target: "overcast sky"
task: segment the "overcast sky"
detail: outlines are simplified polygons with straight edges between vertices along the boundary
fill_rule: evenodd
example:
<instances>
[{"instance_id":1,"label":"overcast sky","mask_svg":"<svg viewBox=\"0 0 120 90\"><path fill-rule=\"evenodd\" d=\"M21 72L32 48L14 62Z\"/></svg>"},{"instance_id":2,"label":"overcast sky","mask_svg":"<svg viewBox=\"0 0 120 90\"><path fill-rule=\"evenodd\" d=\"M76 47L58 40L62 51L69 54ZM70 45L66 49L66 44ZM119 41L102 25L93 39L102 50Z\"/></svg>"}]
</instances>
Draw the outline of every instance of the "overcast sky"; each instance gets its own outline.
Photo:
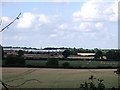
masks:
<instances>
[{"instance_id":1,"label":"overcast sky","mask_svg":"<svg viewBox=\"0 0 120 90\"><path fill-rule=\"evenodd\" d=\"M50 47L48 46L55 47L66 47L87 48L118 48L118 4L117 0L83 0L80 2L71 2L67 0L67 2L63 2L66 0L59 0L56 2L6 2L2 3L2 24L1 28L5 26L6 25L17 16L20 12L22 13L19 20L18 20L7 29L0 34L0 39L2 39L2 42L1 42L3 46L18 46L35 47L39 48L44 47ZM54 1L56 0L51 0Z\"/></svg>"}]
</instances>

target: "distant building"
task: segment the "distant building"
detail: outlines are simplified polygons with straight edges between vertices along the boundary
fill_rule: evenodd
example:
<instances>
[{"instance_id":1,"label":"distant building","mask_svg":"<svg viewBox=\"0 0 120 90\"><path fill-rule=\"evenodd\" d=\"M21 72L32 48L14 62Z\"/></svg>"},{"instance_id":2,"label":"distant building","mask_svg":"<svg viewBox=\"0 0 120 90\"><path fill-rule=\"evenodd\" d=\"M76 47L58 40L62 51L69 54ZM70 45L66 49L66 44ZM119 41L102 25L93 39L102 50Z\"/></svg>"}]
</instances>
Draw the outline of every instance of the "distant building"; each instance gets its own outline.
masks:
<instances>
[{"instance_id":1,"label":"distant building","mask_svg":"<svg viewBox=\"0 0 120 90\"><path fill-rule=\"evenodd\" d=\"M78 56L95 56L95 53L77 53Z\"/></svg>"}]
</instances>

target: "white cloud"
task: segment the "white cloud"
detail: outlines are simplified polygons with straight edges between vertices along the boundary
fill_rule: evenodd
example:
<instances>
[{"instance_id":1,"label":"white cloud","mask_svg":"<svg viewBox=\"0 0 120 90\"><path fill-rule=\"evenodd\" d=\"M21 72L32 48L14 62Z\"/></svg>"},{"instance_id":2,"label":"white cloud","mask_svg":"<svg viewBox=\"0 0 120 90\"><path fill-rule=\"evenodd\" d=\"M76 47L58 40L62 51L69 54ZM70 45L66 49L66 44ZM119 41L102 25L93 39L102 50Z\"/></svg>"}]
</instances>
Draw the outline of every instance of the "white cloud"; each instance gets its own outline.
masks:
<instances>
[{"instance_id":1,"label":"white cloud","mask_svg":"<svg viewBox=\"0 0 120 90\"><path fill-rule=\"evenodd\" d=\"M25 13L24 13L17 26L19 28L30 28L31 27L33 22L35 19L35 18L34 14L27 12Z\"/></svg>"},{"instance_id":2,"label":"white cloud","mask_svg":"<svg viewBox=\"0 0 120 90\"><path fill-rule=\"evenodd\" d=\"M16 35L14 36L13 37L14 40L20 40L18 41L25 40L28 38L25 36Z\"/></svg>"},{"instance_id":3,"label":"white cloud","mask_svg":"<svg viewBox=\"0 0 120 90\"><path fill-rule=\"evenodd\" d=\"M17 28L25 28L25 29L33 27L36 28L38 26L40 26L44 24L50 23L50 19L49 16L42 14L36 14L29 12L25 12L22 17L21 19L20 17L20 20L17 26Z\"/></svg>"},{"instance_id":4,"label":"white cloud","mask_svg":"<svg viewBox=\"0 0 120 90\"><path fill-rule=\"evenodd\" d=\"M5 24L10 22L10 18L5 16L3 17L2 18L2 24Z\"/></svg>"},{"instance_id":5,"label":"white cloud","mask_svg":"<svg viewBox=\"0 0 120 90\"><path fill-rule=\"evenodd\" d=\"M49 17L43 14L37 16L39 16L38 22L39 20L39 25L44 24L50 23L50 21Z\"/></svg>"},{"instance_id":6,"label":"white cloud","mask_svg":"<svg viewBox=\"0 0 120 90\"><path fill-rule=\"evenodd\" d=\"M95 24L95 27L98 29L102 29L104 27L104 23L100 22L99 22Z\"/></svg>"},{"instance_id":7,"label":"white cloud","mask_svg":"<svg viewBox=\"0 0 120 90\"><path fill-rule=\"evenodd\" d=\"M57 37L57 34L51 34L50 37Z\"/></svg>"},{"instance_id":8,"label":"white cloud","mask_svg":"<svg viewBox=\"0 0 120 90\"><path fill-rule=\"evenodd\" d=\"M81 22L79 26L80 27L76 27L76 30L84 32L94 32L100 30L101 31L105 29L104 24L103 22L96 22L98 23L90 22Z\"/></svg>"},{"instance_id":9,"label":"white cloud","mask_svg":"<svg viewBox=\"0 0 120 90\"><path fill-rule=\"evenodd\" d=\"M118 4L117 6L118 2L119 1L117 1L113 3L109 2L105 2L104 0L87 0L82 6L80 10L73 13L73 20L76 21L81 21L79 20L86 21L105 21L105 20L109 21L113 21L117 20L118 14Z\"/></svg>"},{"instance_id":10,"label":"white cloud","mask_svg":"<svg viewBox=\"0 0 120 90\"><path fill-rule=\"evenodd\" d=\"M79 27L80 31L90 31L93 25L92 24L87 22L82 22L84 23L81 23Z\"/></svg>"},{"instance_id":11,"label":"white cloud","mask_svg":"<svg viewBox=\"0 0 120 90\"><path fill-rule=\"evenodd\" d=\"M68 27L68 25L66 24L62 24L58 26L58 29L62 29L61 30L69 28Z\"/></svg>"},{"instance_id":12,"label":"white cloud","mask_svg":"<svg viewBox=\"0 0 120 90\"><path fill-rule=\"evenodd\" d=\"M117 21L118 19L118 2L114 3L112 6L113 14L111 16L110 20L113 21Z\"/></svg>"}]
</instances>

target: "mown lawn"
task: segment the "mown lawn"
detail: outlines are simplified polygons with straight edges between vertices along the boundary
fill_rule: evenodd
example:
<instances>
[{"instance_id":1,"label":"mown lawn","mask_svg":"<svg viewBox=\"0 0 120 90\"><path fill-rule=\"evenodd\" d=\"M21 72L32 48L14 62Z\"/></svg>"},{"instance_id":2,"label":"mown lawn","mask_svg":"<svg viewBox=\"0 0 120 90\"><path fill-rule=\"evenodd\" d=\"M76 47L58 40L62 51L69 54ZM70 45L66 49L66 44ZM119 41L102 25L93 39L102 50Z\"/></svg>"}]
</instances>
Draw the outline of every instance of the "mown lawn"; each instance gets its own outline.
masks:
<instances>
[{"instance_id":1,"label":"mown lawn","mask_svg":"<svg viewBox=\"0 0 120 90\"><path fill-rule=\"evenodd\" d=\"M3 68L2 71L3 77L3 81L8 84L12 86L17 86L16 88L79 88L81 83L82 83L89 80L87 79L92 75L93 75L97 78L102 79L104 79L104 83L108 88L113 87L118 87L118 78L117 74L114 73L115 69L54 69L38 68ZM26 80L27 80L32 80L25 83ZM23 82L25 84L21 85L19 84L22 84ZM39 79L39 83L38 81Z\"/></svg>"}]
</instances>

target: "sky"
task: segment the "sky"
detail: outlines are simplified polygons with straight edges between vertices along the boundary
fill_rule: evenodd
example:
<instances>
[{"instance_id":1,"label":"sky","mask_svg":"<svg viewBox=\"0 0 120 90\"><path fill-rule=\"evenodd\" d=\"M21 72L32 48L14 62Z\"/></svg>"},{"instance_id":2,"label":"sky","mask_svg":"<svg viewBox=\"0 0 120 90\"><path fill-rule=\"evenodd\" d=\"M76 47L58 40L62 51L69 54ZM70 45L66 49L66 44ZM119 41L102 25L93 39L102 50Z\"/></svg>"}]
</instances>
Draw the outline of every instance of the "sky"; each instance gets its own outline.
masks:
<instances>
[{"instance_id":1,"label":"sky","mask_svg":"<svg viewBox=\"0 0 120 90\"><path fill-rule=\"evenodd\" d=\"M57 1L53 0L49 1L45 0L45 1L41 0L41 2L31 0L31 3L30 1L22 2L8 2L10 1L0 3L2 10L2 15L1 19L2 23L0 28L2 28L8 24L21 12L21 17L20 15L19 20L17 20L10 26L0 34L0 38L1 42L0 43L4 46L11 46L32 47L40 48L47 47L63 47L90 48L118 48L118 1L116 0L81 0L80 2L72 0L59 0Z\"/></svg>"}]
</instances>

